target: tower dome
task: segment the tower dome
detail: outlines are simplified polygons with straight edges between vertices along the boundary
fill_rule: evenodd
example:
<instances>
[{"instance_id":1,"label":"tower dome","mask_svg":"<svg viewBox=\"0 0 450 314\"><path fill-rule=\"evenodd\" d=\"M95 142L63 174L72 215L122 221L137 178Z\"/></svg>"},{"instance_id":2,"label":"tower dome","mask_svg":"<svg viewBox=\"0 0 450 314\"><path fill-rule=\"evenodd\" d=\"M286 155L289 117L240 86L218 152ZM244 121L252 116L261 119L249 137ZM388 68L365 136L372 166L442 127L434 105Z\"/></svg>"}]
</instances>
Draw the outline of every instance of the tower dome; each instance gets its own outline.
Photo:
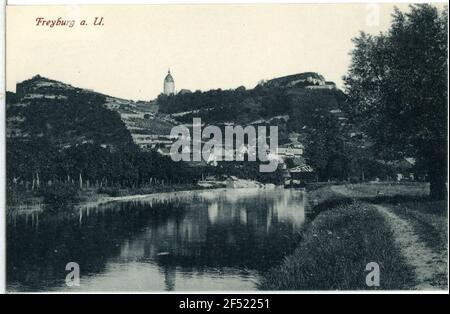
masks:
<instances>
[{"instance_id":1,"label":"tower dome","mask_svg":"<svg viewBox=\"0 0 450 314\"><path fill-rule=\"evenodd\" d=\"M175 92L175 87L174 80L170 72L170 70L168 70L168 74L166 76L164 80L164 94L167 95L173 95Z\"/></svg>"}]
</instances>

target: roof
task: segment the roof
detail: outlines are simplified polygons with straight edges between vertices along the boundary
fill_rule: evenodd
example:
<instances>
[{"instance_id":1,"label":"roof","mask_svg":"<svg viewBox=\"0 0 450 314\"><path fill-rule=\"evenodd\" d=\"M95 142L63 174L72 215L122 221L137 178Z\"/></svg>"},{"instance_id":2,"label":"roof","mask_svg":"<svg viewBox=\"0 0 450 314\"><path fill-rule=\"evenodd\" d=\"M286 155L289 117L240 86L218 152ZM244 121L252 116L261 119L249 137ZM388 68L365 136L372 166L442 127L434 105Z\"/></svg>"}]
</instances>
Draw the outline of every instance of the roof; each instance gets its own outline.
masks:
<instances>
[{"instance_id":1,"label":"roof","mask_svg":"<svg viewBox=\"0 0 450 314\"><path fill-rule=\"evenodd\" d=\"M174 80L170 72L170 70L169 70L167 75L166 76L164 80L166 82L174 82Z\"/></svg>"},{"instance_id":2,"label":"roof","mask_svg":"<svg viewBox=\"0 0 450 314\"><path fill-rule=\"evenodd\" d=\"M303 153L303 149L301 148L283 147L280 147L277 149L277 153L279 154L288 155L302 155Z\"/></svg>"},{"instance_id":3,"label":"roof","mask_svg":"<svg viewBox=\"0 0 450 314\"><path fill-rule=\"evenodd\" d=\"M290 171L288 172L293 173L299 173L310 172L314 172L314 170L311 166L307 165L300 165L302 166L297 166L288 170Z\"/></svg>"},{"instance_id":4,"label":"roof","mask_svg":"<svg viewBox=\"0 0 450 314\"><path fill-rule=\"evenodd\" d=\"M302 73L294 74L281 77L278 77L267 81L266 83L270 84L274 84L273 83L282 85L287 84L292 81L299 80L306 80L309 78L325 81L324 77L321 75L315 72L304 72Z\"/></svg>"}]
</instances>

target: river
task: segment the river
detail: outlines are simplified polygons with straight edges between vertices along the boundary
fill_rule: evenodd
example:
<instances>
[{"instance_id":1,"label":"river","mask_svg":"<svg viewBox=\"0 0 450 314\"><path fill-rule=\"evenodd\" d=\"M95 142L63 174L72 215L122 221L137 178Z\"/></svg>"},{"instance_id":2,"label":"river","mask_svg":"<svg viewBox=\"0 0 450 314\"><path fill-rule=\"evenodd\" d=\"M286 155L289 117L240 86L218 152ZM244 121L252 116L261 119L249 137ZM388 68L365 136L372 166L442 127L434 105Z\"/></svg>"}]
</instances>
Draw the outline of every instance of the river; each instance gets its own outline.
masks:
<instances>
[{"instance_id":1,"label":"river","mask_svg":"<svg viewBox=\"0 0 450 314\"><path fill-rule=\"evenodd\" d=\"M256 188L252 189L228 189L180 192L155 196L151 196L52 212L13 213L8 215L7 236L7 290L12 291L219 291L255 291L262 274L292 252L299 240L299 233L305 221L306 193L299 190L276 188L266 189ZM80 286L66 286L67 266L70 261L78 263L80 270Z\"/></svg>"}]
</instances>

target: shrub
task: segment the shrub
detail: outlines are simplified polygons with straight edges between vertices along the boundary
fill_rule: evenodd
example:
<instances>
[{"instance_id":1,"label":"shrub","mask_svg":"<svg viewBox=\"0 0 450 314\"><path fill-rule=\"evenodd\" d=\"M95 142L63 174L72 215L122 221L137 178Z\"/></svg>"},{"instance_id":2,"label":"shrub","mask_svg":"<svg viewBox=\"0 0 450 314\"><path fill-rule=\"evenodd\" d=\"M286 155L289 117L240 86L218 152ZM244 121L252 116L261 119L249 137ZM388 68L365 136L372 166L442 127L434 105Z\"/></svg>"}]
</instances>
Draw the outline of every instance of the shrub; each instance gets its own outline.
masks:
<instances>
[{"instance_id":1,"label":"shrub","mask_svg":"<svg viewBox=\"0 0 450 314\"><path fill-rule=\"evenodd\" d=\"M123 194L121 189L117 187L102 187L98 189L98 193L101 194L107 194L108 196L115 197L122 196Z\"/></svg>"},{"instance_id":2,"label":"shrub","mask_svg":"<svg viewBox=\"0 0 450 314\"><path fill-rule=\"evenodd\" d=\"M52 205L57 205L59 206L68 204L74 202L78 199L78 189L75 185L71 184L63 183L54 183L50 185L44 185L39 188L38 192L38 196L42 196L44 203Z\"/></svg>"}]
</instances>

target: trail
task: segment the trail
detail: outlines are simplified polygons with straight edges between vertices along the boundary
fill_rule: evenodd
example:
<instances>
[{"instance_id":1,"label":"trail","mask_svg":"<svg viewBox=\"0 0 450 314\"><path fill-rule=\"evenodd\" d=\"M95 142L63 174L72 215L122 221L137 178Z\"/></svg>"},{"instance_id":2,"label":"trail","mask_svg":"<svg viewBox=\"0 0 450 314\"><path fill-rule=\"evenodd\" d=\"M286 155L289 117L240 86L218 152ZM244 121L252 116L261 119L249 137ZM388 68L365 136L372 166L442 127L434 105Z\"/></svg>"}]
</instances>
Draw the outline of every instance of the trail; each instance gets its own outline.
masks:
<instances>
[{"instance_id":1,"label":"trail","mask_svg":"<svg viewBox=\"0 0 450 314\"><path fill-rule=\"evenodd\" d=\"M371 204L382 214L393 232L396 244L404 257L407 264L411 266L415 274L417 284L414 287L414 289L423 290L429 290L446 289L446 286L443 287L438 278L447 278L447 252L436 252L429 247L419 238L412 225L405 219L401 218L385 206L375 204ZM353 193L344 186L332 186L331 189L335 192L351 198Z\"/></svg>"}]
</instances>

